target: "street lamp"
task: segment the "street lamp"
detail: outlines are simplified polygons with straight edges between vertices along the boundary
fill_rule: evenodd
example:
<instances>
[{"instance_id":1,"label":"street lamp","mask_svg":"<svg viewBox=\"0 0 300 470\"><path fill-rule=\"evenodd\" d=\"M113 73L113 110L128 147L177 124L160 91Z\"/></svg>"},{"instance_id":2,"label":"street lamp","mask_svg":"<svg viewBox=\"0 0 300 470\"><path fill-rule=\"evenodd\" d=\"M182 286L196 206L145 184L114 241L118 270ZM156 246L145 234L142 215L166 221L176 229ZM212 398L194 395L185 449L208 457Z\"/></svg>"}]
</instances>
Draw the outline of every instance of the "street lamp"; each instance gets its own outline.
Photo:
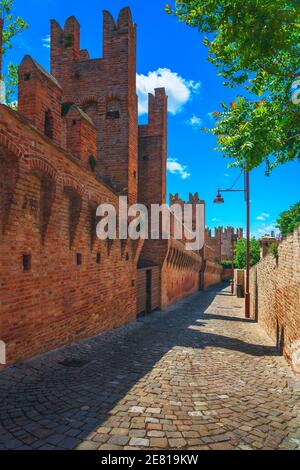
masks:
<instances>
[{"instance_id":1,"label":"street lamp","mask_svg":"<svg viewBox=\"0 0 300 470\"><path fill-rule=\"evenodd\" d=\"M215 199L214 198L214 203L216 204L220 204L224 203L224 200L219 190L218 189L218 193Z\"/></svg>"},{"instance_id":2,"label":"street lamp","mask_svg":"<svg viewBox=\"0 0 300 470\"><path fill-rule=\"evenodd\" d=\"M246 253L246 281L245 304L245 314L246 318L250 318L250 176L248 171L245 171L245 180L244 189L230 189L220 190L219 188L216 198L214 199L214 203L219 204L224 204L224 198L222 197L222 193L227 192L243 192L245 197L246 205L246 217L247 221L246 235L247 248Z\"/></svg>"}]
</instances>

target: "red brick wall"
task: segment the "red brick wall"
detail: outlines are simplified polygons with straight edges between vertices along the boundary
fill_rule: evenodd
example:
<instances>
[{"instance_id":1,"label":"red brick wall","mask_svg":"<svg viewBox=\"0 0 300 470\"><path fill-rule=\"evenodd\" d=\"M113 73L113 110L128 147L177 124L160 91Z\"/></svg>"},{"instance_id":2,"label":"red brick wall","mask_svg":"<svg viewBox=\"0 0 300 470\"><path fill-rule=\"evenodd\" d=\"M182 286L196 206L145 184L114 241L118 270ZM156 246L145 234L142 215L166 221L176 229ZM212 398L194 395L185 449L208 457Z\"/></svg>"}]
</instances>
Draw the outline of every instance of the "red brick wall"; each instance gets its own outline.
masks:
<instances>
[{"instance_id":1,"label":"red brick wall","mask_svg":"<svg viewBox=\"0 0 300 470\"><path fill-rule=\"evenodd\" d=\"M223 267L222 276L222 280L227 281L231 280L233 276L232 275L232 270L233 269L229 268L224 269Z\"/></svg>"},{"instance_id":2,"label":"red brick wall","mask_svg":"<svg viewBox=\"0 0 300 470\"><path fill-rule=\"evenodd\" d=\"M221 230L215 230L215 235L213 236L212 237L211 230L206 230L205 235L205 259L207 260L214 261L216 260L221 261Z\"/></svg>"},{"instance_id":3,"label":"red brick wall","mask_svg":"<svg viewBox=\"0 0 300 470\"><path fill-rule=\"evenodd\" d=\"M219 226L215 231L214 235L212 235L212 231L209 229L206 230L205 237L205 258L213 261L218 260L219 262L223 260L231 260L232 256L232 231L237 239L243 238L243 229L235 229L231 227L224 228Z\"/></svg>"},{"instance_id":4,"label":"red brick wall","mask_svg":"<svg viewBox=\"0 0 300 470\"><path fill-rule=\"evenodd\" d=\"M205 264L204 279L204 287L207 288L213 285L220 283L222 280L222 274L223 270L222 266L216 263L209 260L206 260Z\"/></svg>"},{"instance_id":5,"label":"red brick wall","mask_svg":"<svg viewBox=\"0 0 300 470\"><path fill-rule=\"evenodd\" d=\"M291 350L296 341L300 341L300 228L279 244L278 251L278 261L272 253L262 259L258 264L251 269L251 304L252 316L258 319L259 322L282 350L289 360L291 357Z\"/></svg>"},{"instance_id":6,"label":"red brick wall","mask_svg":"<svg viewBox=\"0 0 300 470\"><path fill-rule=\"evenodd\" d=\"M200 279L201 259L199 255L191 251L187 251L184 244L177 240L170 240L169 243L167 256L164 262L162 270L162 307L166 307L187 296L199 290L200 286Z\"/></svg>"},{"instance_id":7,"label":"red brick wall","mask_svg":"<svg viewBox=\"0 0 300 470\"><path fill-rule=\"evenodd\" d=\"M0 197L1 201L0 236L0 299L1 339L7 343L8 362L12 363L69 343L121 325L136 317L136 266L139 250L132 247L130 243L122 249L118 240L109 245L92 236L91 205L95 207L102 202L110 202L117 205L117 196L106 186L98 181L91 171L85 169L82 162L54 146L50 141L27 124L15 113L4 106L0 107ZM31 255L31 270L23 271L23 255ZM78 252L82 255L82 265L76 265ZM101 257L100 263L96 263L98 252ZM129 251L129 260L125 258Z\"/></svg>"}]
</instances>

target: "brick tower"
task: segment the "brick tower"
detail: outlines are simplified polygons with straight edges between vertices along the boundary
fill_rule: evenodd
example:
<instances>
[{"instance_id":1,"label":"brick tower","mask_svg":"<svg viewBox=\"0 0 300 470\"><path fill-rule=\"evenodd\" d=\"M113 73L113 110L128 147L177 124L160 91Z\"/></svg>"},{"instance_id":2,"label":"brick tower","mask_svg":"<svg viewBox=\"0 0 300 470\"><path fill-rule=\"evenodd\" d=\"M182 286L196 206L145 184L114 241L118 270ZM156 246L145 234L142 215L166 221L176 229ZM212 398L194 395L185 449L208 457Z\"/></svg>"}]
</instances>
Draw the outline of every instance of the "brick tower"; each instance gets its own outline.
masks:
<instances>
[{"instance_id":1,"label":"brick tower","mask_svg":"<svg viewBox=\"0 0 300 470\"><path fill-rule=\"evenodd\" d=\"M96 172L110 185L123 194L127 194L130 203L137 202L138 162L138 135L137 112L136 79L136 27L132 20L130 9L125 7L120 13L116 23L109 12L103 11L103 59L90 59L88 51L80 49L80 26L75 17L70 17L63 28L55 21L51 20L51 73L61 85L64 92L63 97L64 104L63 109L67 110L73 104L79 105L93 121L97 130L97 165Z\"/></svg>"},{"instance_id":2,"label":"brick tower","mask_svg":"<svg viewBox=\"0 0 300 470\"><path fill-rule=\"evenodd\" d=\"M139 202L146 205L157 204L162 204L166 202L166 178L167 156L167 104L168 100L164 88L155 89L155 95L149 94L148 125L139 125Z\"/></svg>"}]
</instances>

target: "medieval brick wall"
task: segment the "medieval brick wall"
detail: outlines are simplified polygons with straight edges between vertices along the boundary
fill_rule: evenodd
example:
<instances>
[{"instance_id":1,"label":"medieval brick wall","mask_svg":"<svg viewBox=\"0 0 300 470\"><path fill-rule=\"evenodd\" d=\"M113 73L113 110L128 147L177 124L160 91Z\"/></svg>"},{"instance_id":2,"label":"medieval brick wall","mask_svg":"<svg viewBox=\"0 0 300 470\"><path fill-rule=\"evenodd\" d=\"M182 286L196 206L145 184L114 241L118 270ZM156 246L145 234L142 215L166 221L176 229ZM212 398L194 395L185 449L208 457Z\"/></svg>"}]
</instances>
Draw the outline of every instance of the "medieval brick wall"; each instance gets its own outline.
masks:
<instances>
[{"instance_id":1,"label":"medieval brick wall","mask_svg":"<svg viewBox=\"0 0 300 470\"><path fill-rule=\"evenodd\" d=\"M202 260L199 253L185 251L185 241L165 240L122 240L100 241L96 235L96 209L102 203L111 203L118 213L119 195L127 195L129 203L161 204L166 198L167 128L167 98L164 89L158 89L149 98L149 123L138 130L136 84L136 30L129 8L120 11L117 23L108 12L104 12L103 59L90 59L88 52L80 49L80 27L75 17L68 18L63 28L55 21L51 22L51 75L30 57L26 55L19 69L19 111L15 112L3 105L0 106L0 339L6 343L9 364L119 326L135 318L137 310L137 289L145 285L137 275L137 264L145 261L149 263L154 274L153 306L164 307L198 290ZM195 205L199 197L192 195Z\"/></svg>"},{"instance_id":2,"label":"medieval brick wall","mask_svg":"<svg viewBox=\"0 0 300 470\"><path fill-rule=\"evenodd\" d=\"M136 316L136 267L139 254L136 244L129 240L124 247L119 240L108 243L100 241L95 235L95 209L102 202L109 202L117 206L118 198L110 188L97 180L96 176L85 168L81 161L57 147L16 113L1 105L0 114L0 239L0 325L1 339L7 344L8 364L124 324Z\"/></svg>"},{"instance_id":3,"label":"medieval brick wall","mask_svg":"<svg viewBox=\"0 0 300 470\"><path fill-rule=\"evenodd\" d=\"M222 282L222 276L223 270L222 266L217 263L210 260L206 260L205 262L204 281L204 287L207 288L216 284L218 284Z\"/></svg>"},{"instance_id":4,"label":"medieval brick wall","mask_svg":"<svg viewBox=\"0 0 300 470\"><path fill-rule=\"evenodd\" d=\"M251 269L251 305L252 317L257 319L278 346L284 353L288 359L291 359L293 349L297 341L300 341L300 227L280 243L278 249L278 259L275 258L273 254L269 254ZM297 349L300 351L300 342Z\"/></svg>"},{"instance_id":5,"label":"medieval brick wall","mask_svg":"<svg viewBox=\"0 0 300 470\"><path fill-rule=\"evenodd\" d=\"M243 238L243 229L241 228L236 229L236 230L232 227L222 228L224 227L219 227L215 229L213 236L211 229L206 229L205 236L205 259L209 259L211 261L216 261L220 262L224 260L232 260L232 233L234 237L234 241Z\"/></svg>"},{"instance_id":6,"label":"medieval brick wall","mask_svg":"<svg viewBox=\"0 0 300 470\"><path fill-rule=\"evenodd\" d=\"M162 291L161 300L163 308L168 306L198 291L200 287L200 272L202 260L198 253L185 250L185 245L177 240L169 240L167 257L165 258L162 269Z\"/></svg>"},{"instance_id":7,"label":"medieval brick wall","mask_svg":"<svg viewBox=\"0 0 300 470\"><path fill-rule=\"evenodd\" d=\"M151 204L166 204L166 191L167 141L167 98L164 89L155 89L155 95L149 94L149 103L148 124L139 126L139 202L147 206L150 211ZM185 250L185 237L180 241L172 239L172 226L174 226L174 218L171 214L171 240L162 240L162 226L160 226L160 240L146 240L141 253L140 262L159 267L161 287L160 292L160 307L164 308L200 289L200 271L202 260L199 254ZM205 203L199 200L198 194L194 195L190 194L190 204ZM142 283L140 288L144 289Z\"/></svg>"},{"instance_id":8,"label":"medieval brick wall","mask_svg":"<svg viewBox=\"0 0 300 470\"><path fill-rule=\"evenodd\" d=\"M206 229L205 234L205 258L206 260L215 261L221 261L221 229L219 229L221 228L215 229L214 235L212 235L212 231L210 229Z\"/></svg>"}]
</instances>

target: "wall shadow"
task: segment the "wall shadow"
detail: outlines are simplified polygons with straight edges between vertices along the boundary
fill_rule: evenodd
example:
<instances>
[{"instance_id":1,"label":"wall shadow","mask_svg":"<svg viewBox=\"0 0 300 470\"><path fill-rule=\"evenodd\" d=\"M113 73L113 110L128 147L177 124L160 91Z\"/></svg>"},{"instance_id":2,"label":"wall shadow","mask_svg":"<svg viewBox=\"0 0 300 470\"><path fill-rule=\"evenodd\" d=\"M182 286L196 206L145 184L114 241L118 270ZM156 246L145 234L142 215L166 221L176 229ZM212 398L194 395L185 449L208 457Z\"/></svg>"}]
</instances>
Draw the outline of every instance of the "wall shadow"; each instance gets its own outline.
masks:
<instances>
[{"instance_id":1,"label":"wall shadow","mask_svg":"<svg viewBox=\"0 0 300 470\"><path fill-rule=\"evenodd\" d=\"M273 356L278 354L275 348L247 343L235 338L198 330L209 324L210 320L231 321L245 321L242 319L214 314L203 314L220 292L215 288L205 292L200 292L174 306L165 312L154 314L152 322L140 320L130 327L105 334L14 366L0 373L0 449L36 448L43 449L72 449L82 442L88 435L103 424L113 412L115 406L172 348L179 346L202 349L216 347L239 352L254 356L268 355Z\"/></svg>"}]
</instances>

